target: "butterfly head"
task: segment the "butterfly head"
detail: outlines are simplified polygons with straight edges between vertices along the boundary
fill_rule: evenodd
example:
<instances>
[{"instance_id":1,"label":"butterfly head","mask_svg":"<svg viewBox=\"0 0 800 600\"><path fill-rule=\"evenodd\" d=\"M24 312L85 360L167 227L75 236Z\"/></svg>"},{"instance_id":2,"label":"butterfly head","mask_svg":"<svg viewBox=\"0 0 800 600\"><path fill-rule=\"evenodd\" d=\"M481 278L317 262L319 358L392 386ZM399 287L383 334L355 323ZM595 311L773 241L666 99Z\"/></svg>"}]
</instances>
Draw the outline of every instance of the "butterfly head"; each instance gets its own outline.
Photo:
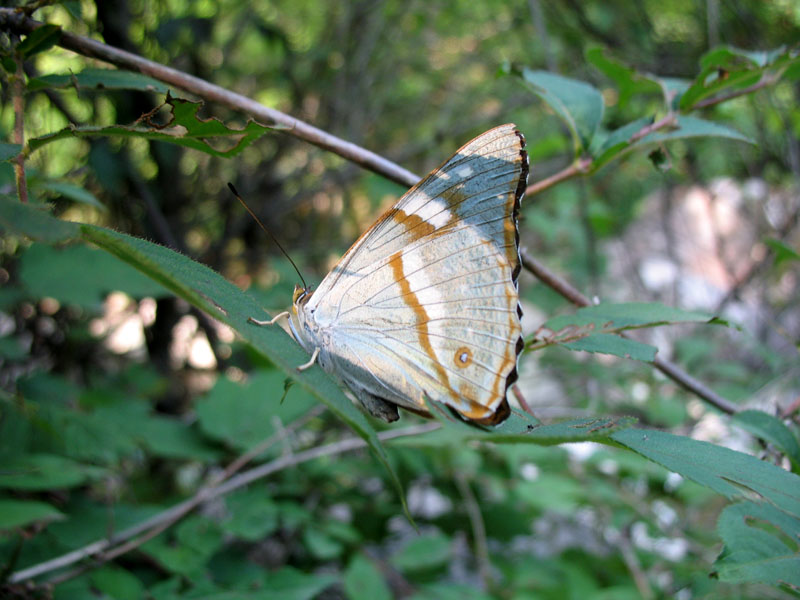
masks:
<instances>
[{"instance_id":1,"label":"butterfly head","mask_svg":"<svg viewBox=\"0 0 800 600\"><path fill-rule=\"evenodd\" d=\"M311 342L309 316L306 310L306 306L311 297L313 290L309 287L304 287L299 285L295 285L292 302L293 311L289 319L289 324L291 332L296 341L305 349L310 353L314 348L312 340Z\"/></svg>"},{"instance_id":2,"label":"butterfly head","mask_svg":"<svg viewBox=\"0 0 800 600\"><path fill-rule=\"evenodd\" d=\"M310 298L313 291L310 287L304 287L296 283L293 293L292 303L295 314L298 314L299 308L305 305Z\"/></svg>"}]
</instances>

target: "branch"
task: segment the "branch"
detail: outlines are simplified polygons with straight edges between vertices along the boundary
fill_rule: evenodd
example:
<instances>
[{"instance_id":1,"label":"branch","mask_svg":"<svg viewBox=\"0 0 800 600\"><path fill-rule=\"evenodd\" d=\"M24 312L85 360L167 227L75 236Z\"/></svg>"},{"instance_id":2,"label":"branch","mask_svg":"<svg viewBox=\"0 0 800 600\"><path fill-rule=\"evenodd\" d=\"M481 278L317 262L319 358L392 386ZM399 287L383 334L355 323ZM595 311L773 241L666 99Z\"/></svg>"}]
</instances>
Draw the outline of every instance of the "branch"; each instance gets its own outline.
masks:
<instances>
[{"instance_id":1,"label":"branch","mask_svg":"<svg viewBox=\"0 0 800 600\"><path fill-rule=\"evenodd\" d=\"M7 581L12 584L23 582L52 571L66 567L86 558L103 561L118 555L118 549L126 545L126 552L140 545L125 543L143 533L141 543L152 537L147 534L154 530L158 533L184 516L204 502L213 500L274 473L325 456L332 456L366 447L366 442L360 438L348 438L343 440L281 457L242 473L223 482L217 480L199 490L194 496L109 538L98 540L61 556L13 573ZM379 433L378 437L383 441L430 432L440 427L439 423L427 423ZM241 466L247 457L255 456L274 443L280 440L281 434L274 434L257 448L248 452L230 465L219 479L227 477L235 465ZM296 421L282 431L282 435L291 428L295 428L301 424ZM308 417L297 420L303 422Z\"/></svg>"},{"instance_id":2,"label":"branch","mask_svg":"<svg viewBox=\"0 0 800 600\"><path fill-rule=\"evenodd\" d=\"M13 59L16 67L15 73L11 77L11 90L14 115L14 143L24 147L24 105L25 79L22 56L15 50ZM28 203L28 194L25 170L25 160L24 151L20 153L13 161L17 191L21 203ZM17 45L20 39L15 34L12 39L16 38L13 45Z\"/></svg>"}]
</instances>

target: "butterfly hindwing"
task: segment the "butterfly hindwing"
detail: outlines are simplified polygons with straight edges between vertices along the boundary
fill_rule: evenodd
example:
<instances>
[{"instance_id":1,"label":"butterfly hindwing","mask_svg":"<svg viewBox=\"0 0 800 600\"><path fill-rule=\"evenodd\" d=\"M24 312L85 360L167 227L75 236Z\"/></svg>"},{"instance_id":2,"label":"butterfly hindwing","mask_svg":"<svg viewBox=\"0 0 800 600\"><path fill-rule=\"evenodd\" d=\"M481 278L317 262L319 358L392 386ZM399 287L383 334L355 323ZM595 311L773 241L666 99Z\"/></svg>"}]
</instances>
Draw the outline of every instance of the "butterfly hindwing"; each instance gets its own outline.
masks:
<instances>
[{"instance_id":1,"label":"butterfly hindwing","mask_svg":"<svg viewBox=\"0 0 800 600\"><path fill-rule=\"evenodd\" d=\"M527 177L527 157L522 136L512 125L503 125L475 138L408 192L361 236L301 308L320 339L310 341L320 346L331 370L358 394L363 393L414 409L426 411L425 397L442 402L472 420L488 422L502 419L507 385L514 381L521 330L517 286L519 262L516 216Z\"/></svg>"}]
</instances>

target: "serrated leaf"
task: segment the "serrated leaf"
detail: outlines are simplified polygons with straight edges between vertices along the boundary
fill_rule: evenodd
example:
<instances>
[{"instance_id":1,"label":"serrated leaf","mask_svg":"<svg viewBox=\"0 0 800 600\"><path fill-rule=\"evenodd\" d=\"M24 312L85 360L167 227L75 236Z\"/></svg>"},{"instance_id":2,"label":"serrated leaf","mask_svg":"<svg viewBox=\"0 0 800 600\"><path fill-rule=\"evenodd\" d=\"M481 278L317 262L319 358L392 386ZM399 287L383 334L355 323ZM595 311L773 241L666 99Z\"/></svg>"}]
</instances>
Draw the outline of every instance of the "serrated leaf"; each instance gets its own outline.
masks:
<instances>
[{"instance_id":1,"label":"serrated leaf","mask_svg":"<svg viewBox=\"0 0 800 600\"><path fill-rule=\"evenodd\" d=\"M168 95L166 102L171 108L172 117L164 126L153 121L150 113L142 117L138 123L131 126L116 125L103 127L97 126L70 126L57 132L30 139L27 146L30 153L47 144L62 139L73 137L119 136L151 139L187 147L216 156L227 158L234 156L273 127L266 127L250 119L242 129L231 128L215 118L201 119L196 115L204 103L173 98ZM217 148L210 144L212 140L218 143L225 143L228 148Z\"/></svg>"},{"instance_id":2,"label":"serrated leaf","mask_svg":"<svg viewBox=\"0 0 800 600\"><path fill-rule=\"evenodd\" d=\"M614 334L596 333L580 338L573 342L563 343L564 347L574 351L582 351L606 354L647 362L652 362L655 358L657 351L656 347L640 342L622 337Z\"/></svg>"},{"instance_id":3,"label":"serrated leaf","mask_svg":"<svg viewBox=\"0 0 800 600\"><path fill-rule=\"evenodd\" d=\"M22 145L18 144L6 143L0 143L0 162L5 162L10 160L16 157L20 153L22 149Z\"/></svg>"},{"instance_id":4,"label":"serrated leaf","mask_svg":"<svg viewBox=\"0 0 800 600\"><path fill-rule=\"evenodd\" d=\"M446 446L457 447L467 441L479 441L503 444L531 444L545 446L574 442L591 441L608 438L612 433L631 427L636 423L636 419L631 417L604 417L570 420L557 423L544 424L531 415L514 410L506 421L496 427L483 428L452 417L442 404L426 399L434 409L432 413L441 424L441 428L425 434L393 440L392 445L419 446Z\"/></svg>"},{"instance_id":5,"label":"serrated leaf","mask_svg":"<svg viewBox=\"0 0 800 600\"><path fill-rule=\"evenodd\" d=\"M88 68L76 73L46 75L30 79L27 86L29 91L35 91L47 88L65 88L75 86L82 88L129 90L134 90L156 92L164 94L168 93L169 87L162 82L137 72L118 69Z\"/></svg>"},{"instance_id":6,"label":"serrated leaf","mask_svg":"<svg viewBox=\"0 0 800 600\"><path fill-rule=\"evenodd\" d=\"M525 68L522 72L522 78L540 98L546 102L565 123L572 134L576 153L587 152L602 120L604 109L603 97L597 89L585 82L568 78L545 71L536 71Z\"/></svg>"},{"instance_id":7,"label":"serrated leaf","mask_svg":"<svg viewBox=\"0 0 800 600\"><path fill-rule=\"evenodd\" d=\"M728 582L759 582L774 585L788 584L800 589L800 518L785 513L766 503L742 502L725 508L718 519L717 529L725 544L724 550L715 565L720 580Z\"/></svg>"},{"instance_id":8,"label":"serrated leaf","mask_svg":"<svg viewBox=\"0 0 800 600\"><path fill-rule=\"evenodd\" d=\"M733 415L731 419L733 423L738 425L752 434L772 444L785 454L791 461L796 472L800 472L800 445L796 437L790 429L779 419L762 411L754 410L746 410Z\"/></svg>"},{"instance_id":9,"label":"serrated leaf","mask_svg":"<svg viewBox=\"0 0 800 600\"><path fill-rule=\"evenodd\" d=\"M731 499L758 496L796 518L800 518L800 477L781 468L746 454L712 444L653 430L635 430L631 429L613 433L609 438L674 472L705 486Z\"/></svg>"},{"instance_id":10,"label":"serrated leaf","mask_svg":"<svg viewBox=\"0 0 800 600\"><path fill-rule=\"evenodd\" d=\"M0 531L13 529L18 527L22 527L38 521L51 521L65 518L64 514L52 506L44 502L23 500L0 499Z\"/></svg>"},{"instance_id":11,"label":"serrated leaf","mask_svg":"<svg viewBox=\"0 0 800 600\"><path fill-rule=\"evenodd\" d=\"M56 44L60 39L62 32L61 27L56 25L42 25L26 35L25 39L20 42L16 49L21 56L28 58L36 54L47 50Z\"/></svg>"}]
</instances>

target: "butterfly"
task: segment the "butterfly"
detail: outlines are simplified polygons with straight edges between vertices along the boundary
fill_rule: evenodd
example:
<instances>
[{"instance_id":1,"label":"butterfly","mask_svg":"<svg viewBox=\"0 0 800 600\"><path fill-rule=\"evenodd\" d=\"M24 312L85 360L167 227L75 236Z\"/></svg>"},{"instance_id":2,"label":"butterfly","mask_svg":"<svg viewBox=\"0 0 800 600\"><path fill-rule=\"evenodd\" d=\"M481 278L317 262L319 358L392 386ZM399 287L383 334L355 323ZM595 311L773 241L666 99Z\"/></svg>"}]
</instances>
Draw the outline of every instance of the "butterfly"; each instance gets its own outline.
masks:
<instances>
[{"instance_id":1,"label":"butterfly","mask_svg":"<svg viewBox=\"0 0 800 600\"><path fill-rule=\"evenodd\" d=\"M293 297L293 313L285 312L268 321L251 320L258 324L271 324L288 315L292 337L311 355L311 360L297 369L310 368L315 362L346 385L369 413L389 422L399 419L398 407L430 417L429 399L444 404L467 421L492 425L508 418L507 390L517 379L517 358L524 347L518 291L520 264L517 218L529 171L524 138L512 123L489 130L472 140L407 192L354 243L315 290L297 285Z\"/></svg>"}]
</instances>

